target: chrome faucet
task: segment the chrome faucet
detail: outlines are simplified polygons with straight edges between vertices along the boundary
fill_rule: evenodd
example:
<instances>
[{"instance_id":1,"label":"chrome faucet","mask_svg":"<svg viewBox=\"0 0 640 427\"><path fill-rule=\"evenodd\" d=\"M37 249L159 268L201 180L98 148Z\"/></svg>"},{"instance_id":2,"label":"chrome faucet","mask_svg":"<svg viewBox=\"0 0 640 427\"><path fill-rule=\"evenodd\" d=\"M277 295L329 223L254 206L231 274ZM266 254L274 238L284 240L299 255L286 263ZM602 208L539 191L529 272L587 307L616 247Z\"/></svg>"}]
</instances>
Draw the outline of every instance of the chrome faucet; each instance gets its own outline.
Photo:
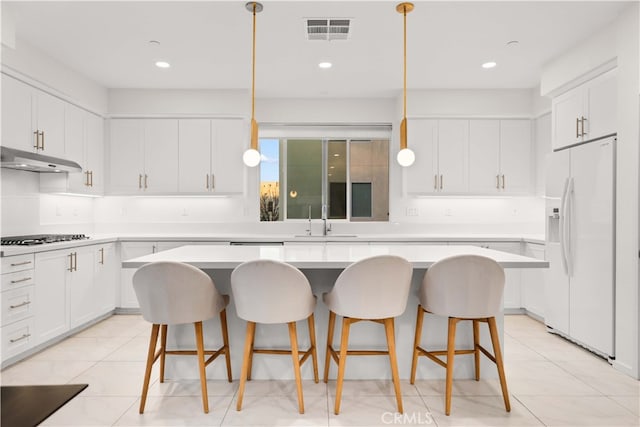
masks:
<instances>
[{"instance_id":1,"label":"chrome faucet","mask_svg":"<svg viewBox=\"0 0 640 427\"><path fill-rule=\"evenodd\" d=\"M310 204L308 207L308 228L306 231L307 236L311 236L312 234L312 226L311 228L312 222L312 209Z\"/></svg>"},{"instance_id":2,"label":"chrome faucet","mask_svg":"<svg viewBox=\"0 0 640 427\"><path fill-rule=\"evenodd\" d=\"M331 223L327 224L327 205L323 203L322 207L322 211L323 229L323 236L327 236L330 231L331 233Z\"/></svg>"}]
</instances>

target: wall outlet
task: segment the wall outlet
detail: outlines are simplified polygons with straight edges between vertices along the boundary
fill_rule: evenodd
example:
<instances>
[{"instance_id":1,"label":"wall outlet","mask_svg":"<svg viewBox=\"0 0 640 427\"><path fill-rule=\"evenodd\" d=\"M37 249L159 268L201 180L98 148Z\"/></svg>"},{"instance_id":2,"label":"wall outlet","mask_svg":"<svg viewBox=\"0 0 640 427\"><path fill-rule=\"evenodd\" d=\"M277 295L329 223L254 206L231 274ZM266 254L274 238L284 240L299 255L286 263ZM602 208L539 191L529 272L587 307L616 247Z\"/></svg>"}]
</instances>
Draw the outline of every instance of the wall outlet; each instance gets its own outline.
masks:
<instances>
[{"instance_id":1,"label":"wall outlet","mask_svg":"<svg viewBox=\"0 0 640 427\"><path fill-rule=\"evenodd\" d=\"M445 216L453 216L452 211L450 208L446 208L448 209L445 209Z\"/></svg>"},{"instance_id":2,"label":"wall outlet","mask_svg":"<svg viewBox=\"0 0 640 427\"><path fill-rule=\"evenodd\" d=\"M418 209L416 208L407 208L406 211L406 216L418 216Z\"/></svg>"},{"instance_id":3,"label":"wall outlet","mask_svg":"<svg viewBox=\"0 0 640 427\"><path fill-rule=\"evenodd\" d=\"M182 213L181 215L184 216L188 216L188 213L186 208L183 208Z\"/></svg>"}]
</instances>

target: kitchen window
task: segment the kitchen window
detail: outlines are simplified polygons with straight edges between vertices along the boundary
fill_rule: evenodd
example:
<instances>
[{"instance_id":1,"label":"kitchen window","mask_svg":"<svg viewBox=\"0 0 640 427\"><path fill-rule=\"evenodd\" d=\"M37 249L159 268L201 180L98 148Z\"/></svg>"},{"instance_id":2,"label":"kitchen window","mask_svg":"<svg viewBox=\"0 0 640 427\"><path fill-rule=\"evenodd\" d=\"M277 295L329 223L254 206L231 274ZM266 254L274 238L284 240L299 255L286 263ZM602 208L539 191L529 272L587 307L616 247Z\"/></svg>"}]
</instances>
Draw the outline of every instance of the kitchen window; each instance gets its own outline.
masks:
<instances>
[{"instance_id":1,"label":"kitchen window","mask_svg":"<svg viewBox=\"0 0 640 427\"><path fill-rule=\"evenodd\" d=\"M332 137L316 137L306 134L299 137L260 137L260 148L262 159L260 166L260 221L271 221L321 219L325 210L327 219L351 221L388 221L389 141L388 137L379 136L379 129L372 137L360 136Z\"/></svg>"}]
</instances>

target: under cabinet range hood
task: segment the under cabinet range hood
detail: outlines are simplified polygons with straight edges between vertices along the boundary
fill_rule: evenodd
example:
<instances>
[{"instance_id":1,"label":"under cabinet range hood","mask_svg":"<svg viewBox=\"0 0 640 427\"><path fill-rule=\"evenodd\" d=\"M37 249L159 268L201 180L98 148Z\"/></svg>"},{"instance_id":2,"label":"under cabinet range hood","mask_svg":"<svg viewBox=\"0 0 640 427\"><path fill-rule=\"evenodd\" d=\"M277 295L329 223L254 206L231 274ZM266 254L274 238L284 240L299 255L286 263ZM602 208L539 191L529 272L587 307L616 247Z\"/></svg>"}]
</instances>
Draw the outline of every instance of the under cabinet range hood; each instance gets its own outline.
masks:
<instances>
[{"instance_id":1,"label":"under cabinet range hood","mask_svg":"<svg viewBox=\"0 0 640 427\"><path fill-rule=\"evenodd\" d=\"M77 172L82 172L81 166L77 163L69 160L57 158L37 153L15 149L3 146L1 149L1 156L0 167L5 168L36 172L54 173Z\"/></svg>"}]
</instances>

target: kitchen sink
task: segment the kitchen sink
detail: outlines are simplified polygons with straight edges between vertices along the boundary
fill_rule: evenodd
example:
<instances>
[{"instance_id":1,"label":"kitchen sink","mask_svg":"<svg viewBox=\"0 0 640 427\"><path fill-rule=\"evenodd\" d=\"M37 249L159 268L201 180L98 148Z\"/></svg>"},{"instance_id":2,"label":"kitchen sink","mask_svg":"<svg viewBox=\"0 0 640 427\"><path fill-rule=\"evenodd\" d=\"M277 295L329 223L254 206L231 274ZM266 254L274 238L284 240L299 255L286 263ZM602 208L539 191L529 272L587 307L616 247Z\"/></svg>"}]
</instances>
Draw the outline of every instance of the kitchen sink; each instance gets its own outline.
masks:
<instances>
[{"instance_id":1,"label":"kitchen sink","mask_svg":"<svg viewBox=\"0 0 640 427\"><path fill-rule=\"evenodd\" d=\"M306 238L310 239L325 238L357 238L358 236L359 235L349 234L329 234L325 236L321 235L308 235L304 234L306 235L294 235L295 238Z\"/></svg>"}]
</instances>

